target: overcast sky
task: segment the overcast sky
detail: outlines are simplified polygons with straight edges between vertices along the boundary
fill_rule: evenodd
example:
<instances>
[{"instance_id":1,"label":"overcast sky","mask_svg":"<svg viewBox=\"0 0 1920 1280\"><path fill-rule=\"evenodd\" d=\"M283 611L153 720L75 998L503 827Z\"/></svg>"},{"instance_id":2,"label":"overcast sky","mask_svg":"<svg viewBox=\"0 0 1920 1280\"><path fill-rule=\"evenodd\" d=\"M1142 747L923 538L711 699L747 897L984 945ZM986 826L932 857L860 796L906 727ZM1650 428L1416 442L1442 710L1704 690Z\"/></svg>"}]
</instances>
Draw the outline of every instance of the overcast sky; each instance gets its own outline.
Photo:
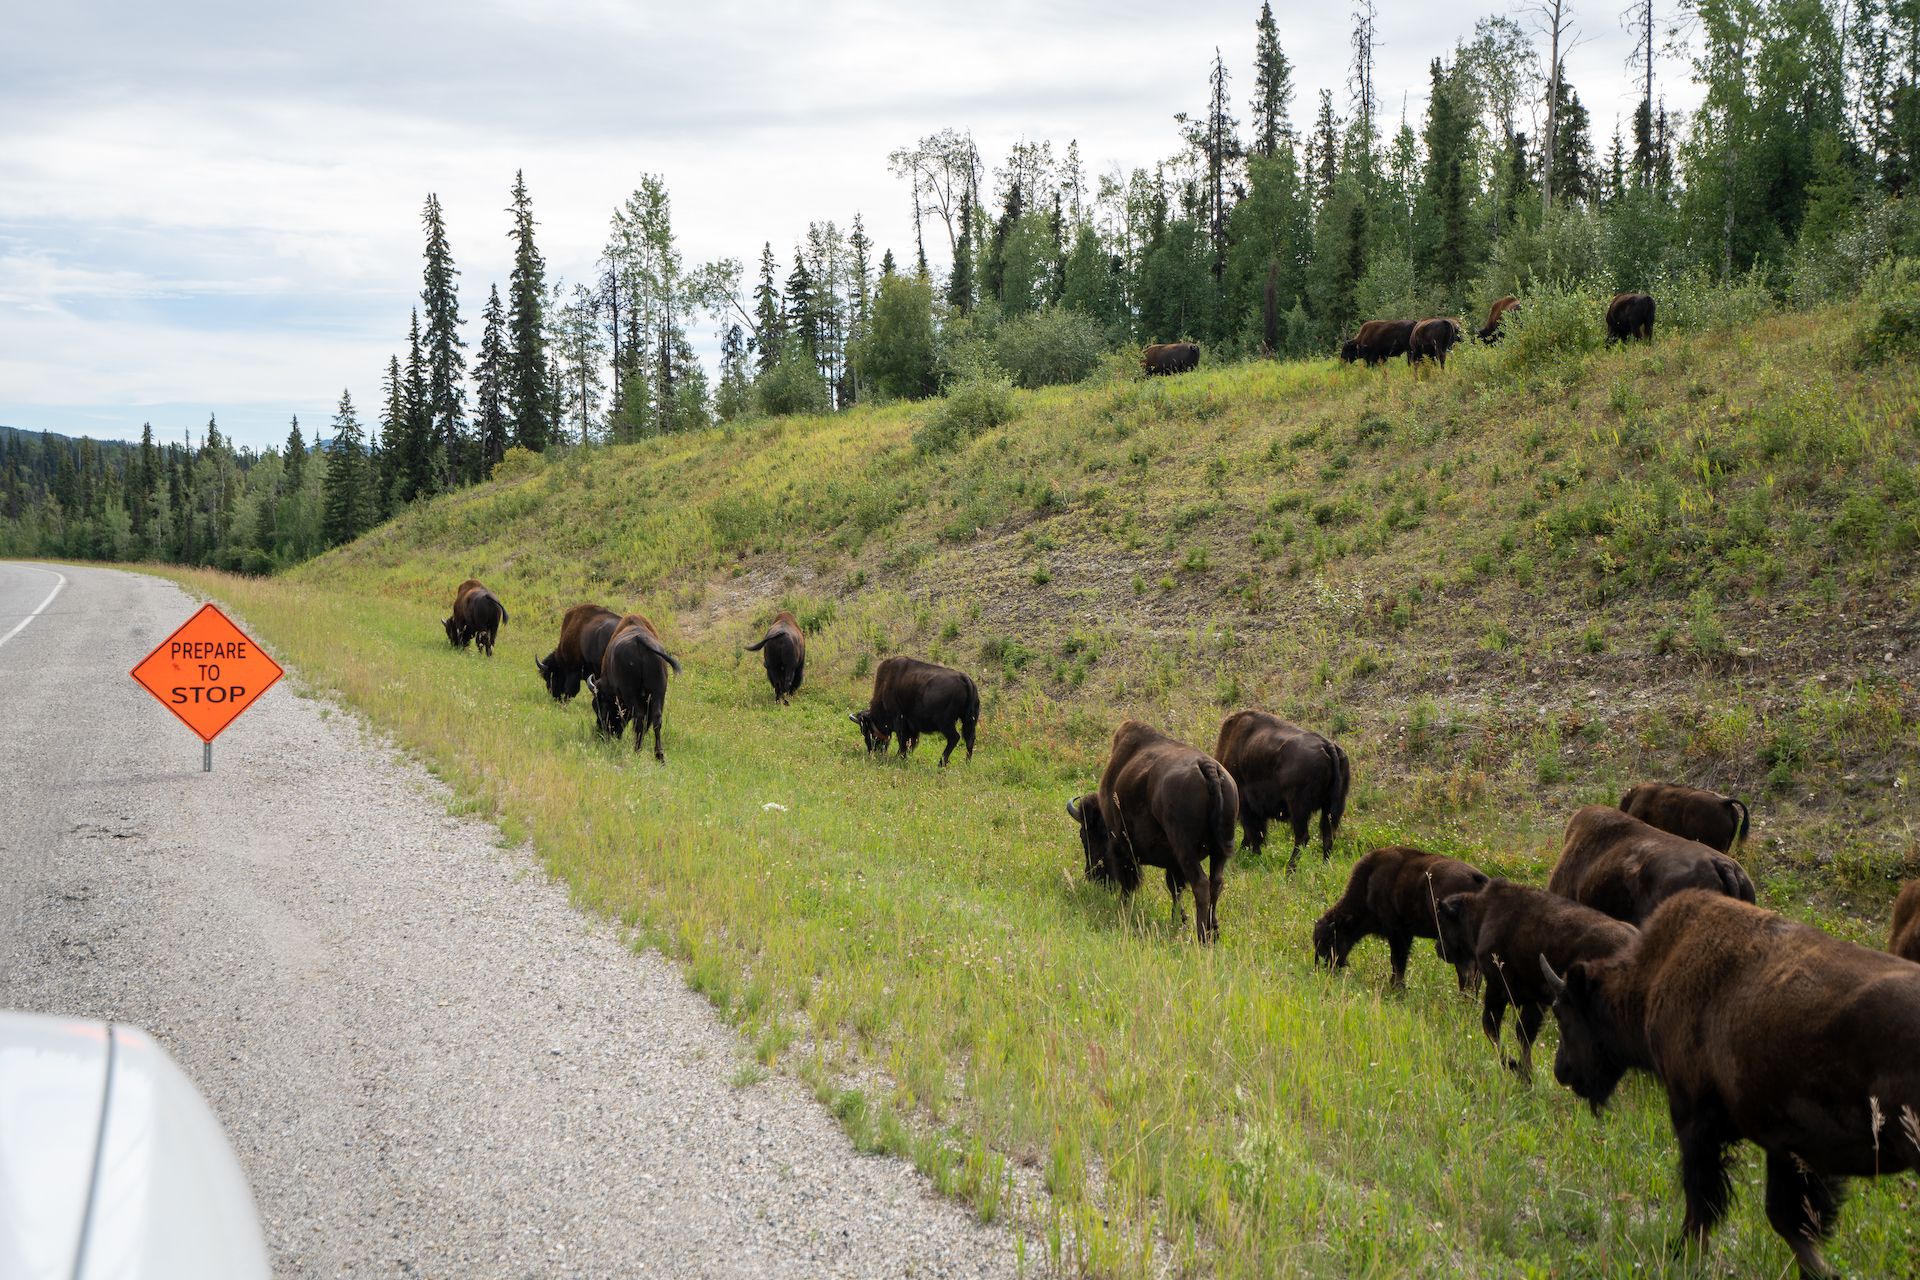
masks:
<instances>
[{"instance_id":1,"label":"overcast sky","mask_svg":"<svg viewBox=\"0 0 1920 1280\"><path fill-rule=\"evenodd\" d=\"M647 171L665 175L688 262L730 256L751 263L768 239L785 265L808 220L864 217L879 246L911 260L911 203L885 162L889 150L944 127L971 129L991 167L1017 139L1078 140L1089 174L1149 164L1175 150L1174 112L1201 110L1214 46L1229 62L1236 114L1246 123L1257 0L1132 3L679 3L345 0L313 5L197 0L128 4L19 0L0 40L0 424L126 439L148 419L164 438L201 431L211 411L238 440L263 447L284 439L290 414L323 429L344 386L370 417L387 357L404 344L408 310L420 289L421 203L434 190L444 204L472 342L489 282L506 280L508 191L516 168L525 169L550 275L589 277L614 207ZM1384 118L1422 115L1429 59L1448 53L1482 15L1522 10L1380 0L1376 83ZM1309 124L1321 86L1345 109L1351 16L1345 5L1284 0L1275 11L1296 76L1295 125ZM1615 0L1597 8L1574 2L1585 41L1568 58L1568 76L1592 111L1597 152L1636 102ZM1698 96L1675 58L1661 67L1668 104L1688 108Z\"/></svg>"}]
</instances>

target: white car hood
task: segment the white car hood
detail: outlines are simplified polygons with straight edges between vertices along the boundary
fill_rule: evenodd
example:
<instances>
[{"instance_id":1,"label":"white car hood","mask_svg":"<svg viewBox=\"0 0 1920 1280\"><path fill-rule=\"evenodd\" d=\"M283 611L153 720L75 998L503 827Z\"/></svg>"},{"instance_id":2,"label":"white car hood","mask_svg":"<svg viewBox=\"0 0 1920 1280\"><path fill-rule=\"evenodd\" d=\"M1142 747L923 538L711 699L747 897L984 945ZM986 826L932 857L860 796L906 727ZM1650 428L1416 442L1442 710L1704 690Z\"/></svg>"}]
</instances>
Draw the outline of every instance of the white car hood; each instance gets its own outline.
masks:
<instances>
[{"instance_id":1,"label":"white car hood","mask_svg":"<svg viewBox=\"0 0 1920 1280\"><path fill-rule=\"evenodd\" d=\"M215 1117L185 1075L157 1043L134 1027L97 1021L0 1012L0 1276L25 1280L249 1280L270 1275L265 1250L247 1183Z\"/></svg>"}]
</instances>

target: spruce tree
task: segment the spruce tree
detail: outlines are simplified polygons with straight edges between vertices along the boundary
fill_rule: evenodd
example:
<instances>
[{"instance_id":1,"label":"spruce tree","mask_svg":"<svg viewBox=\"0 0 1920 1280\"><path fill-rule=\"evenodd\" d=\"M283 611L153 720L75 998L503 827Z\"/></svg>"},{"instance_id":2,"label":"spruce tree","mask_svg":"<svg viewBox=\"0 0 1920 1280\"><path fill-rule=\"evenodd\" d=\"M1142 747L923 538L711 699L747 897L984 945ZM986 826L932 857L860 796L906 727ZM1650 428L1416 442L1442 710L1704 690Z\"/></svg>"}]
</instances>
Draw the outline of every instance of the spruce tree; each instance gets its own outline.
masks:
<instances>
[{"instance_id":1,"label":"spruce tree","mask_svg":"<svg viewBox=\"0 0 1920 1280\"><path fill-rule=\"evenodd\" d=\"M783 327L810 359L818 361L820 347L817 310L814 296L815 282L806 262L804 250L796 245L795 263L786 283L784 322Z\"/></svg>"},{"instance_id":2,"label":"spruce tree","mask_svg":"<svg viewBox=\"0 0 1920 1280\"><path fill-rule=\"evenodd\" d=\"M535 223L523 174L516 172L511 209L513 224L509 234L515 248L509 291L510 356L507 395L514 443L537 452L546 448L553 421L553 384L546 348L545 306L546 302L545 264L534 242Z\"/></svg>"},{"instance_id":3,"label":"spruce tree","mask_svg":"<svg viewBox=\"0 0 1920 1280\"><path fill-rule=\"evenodd\" d=\"M328 449L322 529L327 546L337 545L352 540L365 530L368 506L362 430L355 414L349 392L343 391L333 423L333 434Z\"/></svg>"},{"instance_id":4,"label":"spruce tree","mask_svg":"<svg viewBox=\"0 0 1920 1280\"><path fill-rule=\"evenodd\" d=\"M1557 144L1554 151L1551 187L1556 199L1568 202L1588 202L1596 196L1596 180L1593 148L1589 130L1590 118L1575 89L1567 79L1563 67L1555 78L1559 95L1553 114L1556 125Z\"/></svg>"},{"instance_id":5,"label":"spruce tree","mask_svg":"<svg viewBox=\"0 0 1920 1280\"><path fill-rule=\"evenodd\" d=\"M477 478L466 454L465 390L464 386L465 364L457 288L458 271L453 263L437 195L429 193L422 217L426 229L425 270L421 301L426 314L425 345L428 418L438 460L437 484L449 489L459 480Z\"/></svg>"},{"instance_id":6,"label":"spruce tree","mask_svg":"<svg viewBox=\"0 0 1920 1280\"><path fill-rule=\"evenodd\" d=\"M400 483L394 497L405 503L434 492L439 450L434 434L430 383L416 312L410 322L408 356L404 371L404 384L401 400L403 414L400 438L389 442L398 454L393 465Z\"/></svg>"},{"instance_id":7,"label":"spruce tree","mask_svg":"<svg viewBox=\"0 0 1920 1280\"><path fill-rule=\"evenodd\" d=\"M486 479L503 456L510 432L509 407L509 387L512 370L505 325L506 319L498 289L495 285L490 287L489 298L483 313L483 330L475 372L477 451L480 457L477 479Z\"/></svg>"},{"instance_id":8,"label":"spruce tree","mask_svg":"<svg viewBox=\"0 0 1920 1280\"><path fill-rule=\"evenodd\" d=\"M387 447L375 458L370 459L369 473L372 490L382 496L383 504L408 502L415 495L407 489L409 469L406 464L410 456L408 440L408 414L405 379L397 356L391 356L382 379L382 405L380 423Z\"/></svg>"},{"instance_id":9,"label":"spruce tree","mask_svg":"<svg viewBox=\"0 0 1920 1280\"><path fill-rule=\"evenodd\" d=\"M974 242L974 201L969 198L962 204L959 235L947 287L947 303L963 316L972 310L974 299L973 272ZM918 274L924 277L927 272L923 261Z\"/></svg>"},{"instance_id":10,"label":"spruce tree","mask_svg":"<svg viewBox=\"0 0 1920 1280\"><path fill-rule=\"evenodd\" d=\"M777 267L769 242L763 242L759 281L755 289L756 364L759 372L765 373L779 363L784 348L785 328L783 313L783 299L776 280Z\"/></svg>"},{"instance_id":11,"label":"spruce tree","mask_svg":"<svg viewBox=\"0 0 1920 1280\"><path fill-rule=\"evenodd\" d=\"M303 486L308 455L297 416L293 415L284 453L284 471L289 491L296 492ZM150 431L145 438L150 440Z\"/></svg>"},{"instance_id":12,"label":"spruce tree","mask_svg":"<svg viewBox=\"0 0 1920 1280\"><path fill-rule=\"evenodd\" d=\"M1292 131L1288 119L1288 110L1292 94L1291 67L1281 48L1275 21L1269 0L1263 0L1260 15L1256 23L1255 88L1251 104L1252 152L1257 156L1271 158L1282 144L1292 140Z\"/></svg>"}]
</instances>

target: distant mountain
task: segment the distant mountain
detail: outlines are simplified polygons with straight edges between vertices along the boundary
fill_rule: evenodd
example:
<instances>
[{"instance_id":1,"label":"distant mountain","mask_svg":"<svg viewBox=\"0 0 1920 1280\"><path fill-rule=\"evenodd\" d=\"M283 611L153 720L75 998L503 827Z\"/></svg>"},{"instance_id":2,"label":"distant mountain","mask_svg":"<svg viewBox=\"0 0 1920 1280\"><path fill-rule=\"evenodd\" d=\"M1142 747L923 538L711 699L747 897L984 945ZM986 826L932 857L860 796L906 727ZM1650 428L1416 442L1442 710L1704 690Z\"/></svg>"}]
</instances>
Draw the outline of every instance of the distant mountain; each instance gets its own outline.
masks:
<instances>
[{"instance_id":1,"label":"distant mountain","mask_svg":"<svg viewBox=\"0 0 1920 1280\"><path fill-rule=\"evenodd\" d=\"M45 432L31 430L0 424L0 441L18 437L38 442L44 434L57 444L72 446L78 443L82 438L55 432ZM95 446L109 450L134 447L137 442L111 439L94 439Z\"/></svg>"}]
</instances>

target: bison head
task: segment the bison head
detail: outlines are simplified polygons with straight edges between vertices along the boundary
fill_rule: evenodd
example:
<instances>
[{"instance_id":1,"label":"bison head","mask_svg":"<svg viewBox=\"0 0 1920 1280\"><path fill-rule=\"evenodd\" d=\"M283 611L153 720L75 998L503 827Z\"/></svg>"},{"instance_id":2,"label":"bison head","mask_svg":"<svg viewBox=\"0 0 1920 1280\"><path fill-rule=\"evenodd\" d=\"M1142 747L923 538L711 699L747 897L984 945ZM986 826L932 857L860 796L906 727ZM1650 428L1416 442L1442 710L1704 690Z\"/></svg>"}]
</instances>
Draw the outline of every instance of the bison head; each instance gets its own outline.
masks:
<instances>
[{"instance_id":1,"label":"bison head","mask_svg":"<svg viewBox=\"0 0 1920 1280\"><path fill-rule=\"evenodd\" d=\"M893 726L890 718L867 709L850 713L849 719L860 728L869 753L885 750L892 735Z\"/></svg>"},{"instance_id":2,"label":"bison head","mask_svg":"<svg viewBox=\"0 0 1920 1280\"><path fill-rule=\"evenodd\" d=\"M1109 835L1097 793L1089 793L1067 802L1066 808L1068 815L1076 821L1083 848L1085 877L1091 881L1102 881L1114 878L1108 859Z\"/></svg>"},{"instance_id":3,"label":"bison head","mask_svg":"<svg viewBox=\"0 0 1920 1280\"><path fill-rule=\"evenodd\" d=\"M1337 904L1316 921L1312 932L1315 964L1333 968L1346 968L1349 953L1359 940L1359 932Z\"/></svg>"},{"instance_id":4,"label":"bison head","mask_svg":"<svg viewBox=\"0 0 1920 1280\"><path fill-rule=\"evenodd\" d=\"M443 620L443 625L449 641L454 647L465 647L471 637L467 628L453 616Z\"/></svg>"},{"instance_id":5,"label":"bison head","mask_svg":"<svg viewBox=\"0 0 1920 1280\"><path fill-rule=\"evenodd\" d=\"M1339 357L1342 362L1350 364L1360 357L1360 350L1358 342L1350 339L1343 344L1339 352Z\"/></svg>"},{"instance_id":6,"label":"bison head","mask_svg":"<svg viewBox=\"0 0 1920 1280\"><path fill-rule=\"evenodd\" d=\"M1555 1079L1588 1103L1596 1115L1605 1106L1624 1075L1628 1065L1619 1051L1617 1034L1607 993L1605 972L1583 961L1573 964L1564 979L1555 973L1543 954L1539 959L1543 976L1555 997L1553 1009L1559 1024L1560 1037L1554 1063Z\"/></svg>"},{"instance_id":7,"label":"bison head","mask_svg":"<svg viewBox=\"0 0 1920 1280\"><path fill-rule=\"evenodd\" d=\"M557 700L565 701L575 695L579 688L579 678L573 671L560 667L557 651L544 659L535 659L536 669L550 695Z\"/></svg>"}]
</instances>

